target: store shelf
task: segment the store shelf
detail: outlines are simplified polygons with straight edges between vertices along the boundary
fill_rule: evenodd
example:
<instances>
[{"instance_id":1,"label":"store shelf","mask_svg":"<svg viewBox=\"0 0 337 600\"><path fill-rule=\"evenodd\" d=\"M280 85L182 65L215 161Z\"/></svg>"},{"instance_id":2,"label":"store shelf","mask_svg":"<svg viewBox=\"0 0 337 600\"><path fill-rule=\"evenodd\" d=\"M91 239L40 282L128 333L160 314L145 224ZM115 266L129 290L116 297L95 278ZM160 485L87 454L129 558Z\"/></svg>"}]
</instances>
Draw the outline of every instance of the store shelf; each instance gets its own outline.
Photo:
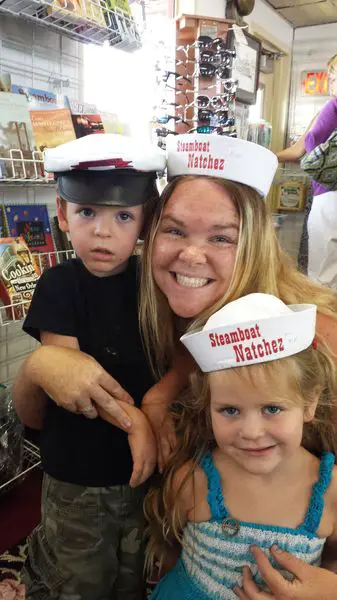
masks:
<instances>
[{"instance_id":1,"label":"store shelf","mask_svg":"<svg viewBox=\"0 0 337 600\"><path fill-rule=\"evenodd\" d=\"M24 440L23 455L23 459L22 470L13 477L1 485L0 486L0 493L6 492L27 475L31 471L36 468L41 464L41 460L39 450L36 446L27 440Z\"/></svg>"},{"instance_id":2,"label":"store shelf","mask_svg":"<svg viewBox=\"0 0 337 600\"><path fill-rule=\"evenodd\" d=\"M26 317L30 302L24 300L22 301L7 305L0 305L0 326L6 326L16 322L22 321ZM72 250L63 250L65 251L60 251L45 253L32 253L33 258L36 260L40 268L41 272L66 260L75 257L75 252Z\"/></svg>"},{"instance_id":3,"label":"store shelf","mask_svg":"<svg viewBox=\"0 0 337 600\"><path fill-rule=\"evenodd\" d=\"M54 180L51 180L47 174L45 174L43 166L43 154L39 151L25 152L25 156L21 149L11 149L8 151L9 155L8 157L0 156L0 188L2 184L24 185L31 184L55 184Z\"/></svg>"},{"instance_id":4,"label":"store shelf","mask_svg":"<svg viewBox=\"0 0 337 600\"><path fill-rule=\"evenodd\" d=\"M141 46L140 36L134 18L119 10L111 10L107 5L105 0L55 0L3 0L0 6L0 15L5 14L46 27L59 33L65 35L78 42L102 45L106 42L115 47L127 51L133 51Z\"/></svg>"}]
</instances>

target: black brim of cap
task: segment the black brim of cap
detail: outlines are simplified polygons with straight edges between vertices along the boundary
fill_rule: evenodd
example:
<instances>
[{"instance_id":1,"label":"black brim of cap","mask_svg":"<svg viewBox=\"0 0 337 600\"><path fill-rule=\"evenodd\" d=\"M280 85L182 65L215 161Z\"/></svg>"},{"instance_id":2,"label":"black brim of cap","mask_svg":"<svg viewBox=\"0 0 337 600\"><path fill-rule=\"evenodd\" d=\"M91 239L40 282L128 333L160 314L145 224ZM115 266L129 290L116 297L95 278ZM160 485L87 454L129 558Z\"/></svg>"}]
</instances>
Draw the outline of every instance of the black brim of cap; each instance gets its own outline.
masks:
<instances>
[{"instance_id":1,"label":"black brim of cap","mask_svg":"<svg viewBox=\"0 0 337 600\"><path fill-rule=\"evenodd\" d=\"M59 189L59 194L65 201L80 204L101 205L134 206L145 203L155 192L155 186L156 174L153 172L146 173L127 170L115 172L116 171L104 171L66 172L57 174L57 178Z\"/></svg>"}]
</instances>

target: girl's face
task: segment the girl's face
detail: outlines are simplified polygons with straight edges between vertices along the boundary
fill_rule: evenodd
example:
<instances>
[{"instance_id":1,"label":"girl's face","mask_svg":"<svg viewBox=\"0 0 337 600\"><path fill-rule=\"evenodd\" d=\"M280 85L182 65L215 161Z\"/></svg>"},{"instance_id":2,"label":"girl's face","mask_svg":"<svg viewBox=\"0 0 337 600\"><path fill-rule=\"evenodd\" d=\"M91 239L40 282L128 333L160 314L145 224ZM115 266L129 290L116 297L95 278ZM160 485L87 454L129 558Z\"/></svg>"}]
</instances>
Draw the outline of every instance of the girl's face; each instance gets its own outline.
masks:
<instances>
[{"instance_id":1,"label":"girl's face","mask_svg":"<svg viewBox=\"0 0 337 600\"><path fill-rule=\"evenodd\" d=\"M160 225L154 243L152 259L153 276L159 288L167 298L170 307L176 315L186 318L194 318L221 298L228 289L234 268L239 232L239 217L232 201L227 192L220 185L201 177L192 181L182 182L178 184L164 209Z\"/></svg>"},{"instance_id":2,"label":"girl's face","mask_svg":"<svg viewBox=\"0 0 337 600\"><path fill-rule=\"evenodd\" d=\"M283 399L275 399L275 395L270 393L266 387L258 389L237 377L226 376L225 382L223 372L211 373L209 378L210 384L211 403L210 407L212 426L217 445L222 453L238 466L253 474L269 475L285 461L293 457L301 445L303 430L303 424L313 419L316 406L316 401L307 409Z\"/></svg>"}]
</instances>

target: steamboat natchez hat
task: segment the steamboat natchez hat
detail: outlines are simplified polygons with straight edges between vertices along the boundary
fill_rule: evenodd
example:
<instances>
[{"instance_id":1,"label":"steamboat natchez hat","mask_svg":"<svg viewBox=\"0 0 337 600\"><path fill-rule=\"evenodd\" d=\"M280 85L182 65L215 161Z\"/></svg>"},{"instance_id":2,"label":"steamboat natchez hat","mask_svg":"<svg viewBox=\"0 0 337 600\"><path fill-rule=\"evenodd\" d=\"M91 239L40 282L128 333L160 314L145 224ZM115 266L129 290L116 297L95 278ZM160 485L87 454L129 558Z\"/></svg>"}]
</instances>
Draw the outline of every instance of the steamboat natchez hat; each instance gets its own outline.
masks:
<instances>
[{"instance_id":1,"label":"steamboat natchez hat","mask_svg":"<svg viewBox=\"0 0 337 600\"><path fill-rule=\"evenodd\" d=\"M260 293L254 293L240 298L224 306L210 317L205 325L200 331L187 333L180 338L181 342L185 345L203 372L210 372L275 360L295 354L309 347L313 341L315 335L316 313L316 306L311 304L286 305L279 299L272 295Z\"/></svg>"},{"instance_id":2,"label":"steamboat natchez hat","mask_svg":"<svg viewBox=\"0 0 337 600\"><path fill-rule=\"evenodd\" d=\"M255 143L225 136L204 134L184 134L168 138L167 142L168 164L168 179L182 175L197 175L217 177L248 185L253 188L262 196L267 196L278 166L278 160L275 154L269 150Z\"/></svg>"},{"instance_id":3,"label":"steamboat natchez hat","mask_svg":"<svg viewBox=\"0 0 337 600\"><path fill-rule=\"evenodd\" d=\"M132 138L116 134L92 134L61 145L55 148L45 150L44 157L45 171L54 173L58 182L60 197L69 202L84 204L117 205L133 206L144 203L152 196L156 189L156 177L158 171L163 171L166 165L166 159L165 152L154 143L139 141Z\"/></svg>"}]
</instances>

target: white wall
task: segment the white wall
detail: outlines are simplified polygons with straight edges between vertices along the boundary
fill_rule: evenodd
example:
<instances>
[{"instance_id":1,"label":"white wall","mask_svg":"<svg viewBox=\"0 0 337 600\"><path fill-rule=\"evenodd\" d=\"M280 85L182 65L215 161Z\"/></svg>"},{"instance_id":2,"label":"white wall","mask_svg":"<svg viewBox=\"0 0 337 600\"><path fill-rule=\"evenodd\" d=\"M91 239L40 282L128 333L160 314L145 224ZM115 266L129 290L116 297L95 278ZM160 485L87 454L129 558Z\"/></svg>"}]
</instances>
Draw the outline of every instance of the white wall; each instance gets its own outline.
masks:
<instances>
[{"instance_id":1,"label":"white wall","mask_svg":"<svg viewBox=\"0 0 337 600\"><path fill-rule=\"evenodd\" d=\"M281 49L287 52L291 49L293 41L293 34L294 30L290 24L272 8L262 0L256 0L254 8L252 13L244 19L249 25L249 31L261 32L262 36L264 31L267 35L266 39L277 46Z\"/></svg>"},{"instance_id":2,"label":"white wall","mask_svg":"<svg viewBox=\"0 0 337 600\"><path fill-rule=\"evenodd\" d=\"M18 19L0 15L0 71L11 73L13 83L55 91L61 90L53 86L53 79L69 79L69 86L63 89L64 93L79 100L83 99L83 75L82 46L78 43L54 33L47 29L36 26ZM0 382L5 383L12 380L22 360L36 345L31 337L21 332L22 323L12 323L7 326L0 327ZM55 214L55 188L51 186L10 186L0 183L0 205L5 202L20 203L47 203L50 215Z\"/></svg>"}]
</instances>

